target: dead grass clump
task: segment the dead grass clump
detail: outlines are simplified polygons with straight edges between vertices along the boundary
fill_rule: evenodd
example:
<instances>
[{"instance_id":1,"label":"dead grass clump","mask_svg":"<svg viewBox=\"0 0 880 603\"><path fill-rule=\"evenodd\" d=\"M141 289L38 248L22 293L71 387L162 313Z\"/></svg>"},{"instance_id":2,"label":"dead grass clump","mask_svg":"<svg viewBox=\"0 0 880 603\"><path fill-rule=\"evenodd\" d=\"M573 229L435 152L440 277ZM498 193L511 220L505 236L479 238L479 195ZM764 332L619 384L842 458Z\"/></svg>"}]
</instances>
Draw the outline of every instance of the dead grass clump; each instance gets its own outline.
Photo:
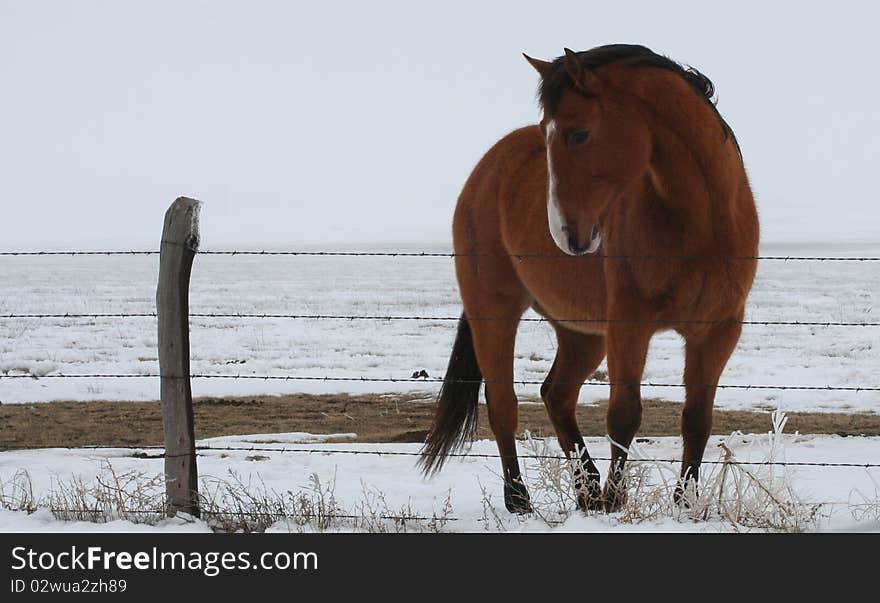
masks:
<instances>
[{"instance_id":1,"label":"dead grass clump","mask_svg":"<svg viewBox=\"0 0 880 603\"><path fill-rule=\"evenodd\" d=\"M154 525L165 518L164 507L165 486L163 476L147 474L136 470L119 473L109 461L104 461L93 482L84 480L81 476L74 476L67 480L56 479L49 493L47 503L54 516L62 520L101 523L117 520L126 520L133 523Z\"/></svg>"},{"instance_id":2,"label":"dead grass clump","mask_svg":"<svg viewBox=\"0 0 880 603\"><path fill-rule=\"evenodd\" d=\"M737 458L730 445L731 439L743 435L736 431L720 445L721 455L717 464L703 464L698 487L689 481L681 504L675 502L673 496L679 481L678 466L649 459L636 443L627 449L628 459L624 479L627 496L621 510L609 516L620 524L634 524L669 519L680 521L714 521L723 523L736 531L759 530L781 532L799 532L818 529L831 513L824 504L806 502L799 497L792 487L793 472L789 467L773 465L775 461L784 459L783 431L787 420L783 412L772 412L772 428L768 435L766 451L762 459L745 464ZM549 525L556 525L566 520L576 512L578 473L582 468L576 459L555 458L546 441L538 441L527 437L525 446L530 455L537 457L524 476L531 492L535 516ZM863 502L860 507L865 515L875 512L875 508Z\"/></svg>"},{"instance_id":3,"label":"dead grass clump","mask_svg":"<svg viewBox=\"0 0 880 603\"><path fill-rule=\"evenodd\" d=\"M0 507L8 510L21 511L25 512L29 514L34 512L40 507L40 501L35 497L31 478L29 473L25 470L19 470L8 480L0 480Z\"/></svg>"}]
</instances>

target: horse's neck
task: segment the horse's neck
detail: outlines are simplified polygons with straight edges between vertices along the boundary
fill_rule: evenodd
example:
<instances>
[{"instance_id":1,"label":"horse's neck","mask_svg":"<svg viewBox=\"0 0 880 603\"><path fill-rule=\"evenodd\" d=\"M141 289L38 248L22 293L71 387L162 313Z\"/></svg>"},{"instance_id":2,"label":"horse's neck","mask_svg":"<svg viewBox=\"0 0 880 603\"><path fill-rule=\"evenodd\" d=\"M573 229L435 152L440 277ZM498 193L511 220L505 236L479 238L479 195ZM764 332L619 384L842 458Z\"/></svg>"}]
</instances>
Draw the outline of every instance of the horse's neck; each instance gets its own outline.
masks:
<instances>
[{"instance_id":1,"label":"horse's neck","mask_svg":"<svg viewBox=\"0 0 880 603\"><path fill-rule=\"evenodd\" d=\"M614 85L626 90L645 107L642 113L652 131L654 149L649 172L644 182L637 183L639 206L630 212L630 219L640 218L645 235L656 239L649 242L661 253L701 253L717 241L723 243L727 229L736 230L736 216L743 213L736 206L751 200L743 167L733 140L725 134L717 115L705 100L677 75L663 70L646 69L636 80L627 68L607 73Z\"/></svg>"},{"instance_id":2,"label":"horse's neck","mask_svg":"<svg viewBox=\"0 0 880 603\"><path fill-rule=\"evenodd\" d=\"M725 244L725 232L737 229L735 205L741 201L740 195L745 176L732 140L726 139L717 120L713 117L709 132L693 128L677 128L675 124L661 124L655 130L655 147L650 170L642 189L643 202L650 208L646 216L656 228L647 228L654 231L656 246L664 251L685 254L704 253L707 248Z\"/></svg>"}]
</instances>

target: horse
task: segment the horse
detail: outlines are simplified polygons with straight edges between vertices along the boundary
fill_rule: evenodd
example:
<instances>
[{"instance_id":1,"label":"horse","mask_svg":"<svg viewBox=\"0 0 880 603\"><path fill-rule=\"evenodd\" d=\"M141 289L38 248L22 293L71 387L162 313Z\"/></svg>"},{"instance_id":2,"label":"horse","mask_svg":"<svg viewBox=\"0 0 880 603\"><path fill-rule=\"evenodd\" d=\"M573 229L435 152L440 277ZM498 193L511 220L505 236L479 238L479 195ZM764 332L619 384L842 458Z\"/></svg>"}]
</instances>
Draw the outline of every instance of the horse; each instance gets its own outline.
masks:
<instances>
[{"instance_id":1,"label":"horse","mask_svg":"<svg viewBox=\"0 0 880 603\"><path fill-rule=\"evenodd\" d=\"M484 381L488 418L502 462L505 507L512 513L531 513L530 497L521 475L516 447L517 411L513 365L516 331L522 315L531 307L553 327L558 344L555 360L539 391L562 449L577 468L574 485L580 509L614 511L626 502L625 465L628 449L642 421L640 385L650 340L656 332L673 329L683 338L685 359L681 475L673 494L677 504L688 505L687 488L697 488L700 466L711 429L716 386L741 334L745 303L756 272L759 229L757 212L737 138L715 106L713 84L705 75L641 46L614 44L579 52L569 50L551 62L524 56L541 77L537 96L543 113L540 123L517 129L500 140L479 160L458 198L453 220L454 261L463 307L437 406L419 461L426 476L439 471L448 455L462 449L475 433L479 394ZM575 413L580 387L606 357L610 390L605 429L611 441L611 463L603 490L598 469L584 443Z\"/></svg>"}]
</instances>

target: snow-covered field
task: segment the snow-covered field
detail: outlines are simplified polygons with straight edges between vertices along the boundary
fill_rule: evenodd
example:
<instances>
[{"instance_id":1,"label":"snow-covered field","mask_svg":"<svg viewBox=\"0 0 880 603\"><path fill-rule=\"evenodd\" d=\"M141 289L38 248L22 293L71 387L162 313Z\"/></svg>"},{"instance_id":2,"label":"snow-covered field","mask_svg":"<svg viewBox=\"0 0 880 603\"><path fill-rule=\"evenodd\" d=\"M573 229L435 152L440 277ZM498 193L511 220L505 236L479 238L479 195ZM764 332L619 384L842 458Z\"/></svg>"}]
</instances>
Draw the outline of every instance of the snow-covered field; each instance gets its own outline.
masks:
<instances>
[{"instance_id":1,"label":"snow-covered field","mask_svg":"<svg viewBox=\"0 0 880 603\"><path fill-rule=\"evenodd\" d=\"M191 306L192 313L222 313L459 316L460 304L450 258L371 257L211 256L197 256L192 275ZM193 373L408 379L415 370L425 369L431 377L442 377L454 335L455 321L366 321L222 318L192 318ZM0 258L0 315L30 313L154 313L157 256L85 257L50 256ZM41 319L0 319L0 374L27 374L36 377L58 373L157 374L155 318ZM747 326L721 382L727 384L879 387L876 348L880 327ZM766 261L761 263L745 319L823 322L878 322L873 300L880 299L880 262L804 262ZM59 400L157 400L158 379L35 379L0 379L0 403ZM744 390L719 390L717 406L726 409L767 409L876 412L880 407L879 392ZM434 391L437 384L196 379L192 386L196 396L303 392ZM516 379L542 381L552 363L555 341L549 325L523 322L517 348ZM644 378L658 383L680 383L683 366L681 339L671 332L654 337ZM878 256L878 246L765 246L763 255ZM680 401L683 391L676 388L646 388L644 395ZM607 396L606 386L589 386L582 389L582 403ZM537 386L517 387L523 396L537 396Z\"/></svg>"},{"instance_id":2,"label":"snow-covered field","mask_svg":"<svg viewBox=\"0 0 880 603\"><path fill-rule=\"evenodd\" d=\"M215 438L200 445L242 447L244 451L202 451L198 460L203 494L216 488L217 480L234 481L233 474L253 489L282 493L303 491L313 494L312 475L319 477L324 492L332 492L339 509L351 513L378 512L449 520L436 528L446 531L598 531L609 530L713 532L748 529L717 517L694 522L684 511L638 520L628 519L622 514L581 514L567 501L567 515L556 515L558 492L542 487L535 459L523 459L525 475L537 507L543 508L545 517L517 518L504 511L497 458L452 458L439 475L425 480L414 465L415 457L330 454L322 451L339 450L417 452L418 444L357 444L345 441L318 443L309 434L265 434L251 437ZM746 467L778 496L798 502L814 516L799 528L829 530L878 529L880 518L880 467ZM133 458L131 449L74 450L52 449L0 453L0 477L8 496L16 472L28 471L37 500L77 476L90 485L100 473L107 479L108 461L117 475L136 470L148 477L163 473L162 458ZM775 440L768 435L712 437L705 460L718 460L722 456L717 444L725 440L740 461L834 462L880 463L880 438L785 435ZM29 515L19 511L0 511L0 531L81 530L167 530L208 531L211 527L203 521L166 520L153 528L120 520L99 524L56 521L47 508ZM678 438L662 437L637 444L640 458L670 459L681 453ZM651 477L673 484L676 466L671 464L649 465ZM554 442L522 449L523 454L559 454ZM608 444L599 437L586 442L596 456L607 456ZM495 444L490 441L476 442L470 452L495 456ZM269 530L282 531L304 529L280 519ZM408 531L426 529L423 521L409 521ZM284 446L314 453L269 451ZM760 487L753 487L752 496L764 497ZM669 498L669 489L662 491L662 504ZM386 529L403 529L389 521ZM601 471L607 470L607 462L598 462ZM344 521L331 529L347 529ZM705 466L704 473L719 471ZM729 487L734 481L732 475L726 480ZM784 487L792 486L791 497ZM749 494L742 501L749 505Z\"/></svg>"},{"instance_id":3,"label":"snow-covered field","mask_svg":"<svg viewBox=\"0 0 880 603\"><path fill-rule=\"evenodd\" d=\"M439 528L460 531L507 530L731 530L735 526L718 518L694 523L682 514L630 522L617 515L565 515L559 525L534 517L521 521L504 512L497 458L453 459L435 479L424 480L414 466L415 457L204 450L198 460L204 490L233 476L276 493L308 489L312 475L331 488L340 508L362 510L365 500L391 511L451 518ZM192 275L191 308L192 313L308 314L455 317L461 312L451 258L199 256ZM194 373L405 379L422 368L433 377L442 377L454 335L455 321L192 318L192 365ZM59 400L157 400L158 379L41 379L51 374L157 374L155 318L27 319L0 318L0 375L30 375L36 378L0 379L0 401L5 404ZM0 314L153 313L157 256L59 257L4 257L0 263ZM754 326L747 326L722 381L729 384L876 387L878 327ZM765 262L761 263L746 318L753 321L878 322L872 306L880 294L877 262ZM765 483L791 485L793 495L806 504L819 505L814 529L870 528L878 518L880 468L774 467L755 467ZM0 452L0 478L7 496L21 471L27 471L35 499L47 500L53 490L79 476L88 485L111 466L116 474L136 471L145 478L163 473L162 458L135 458L129 449L49 450ZM717 404L720 408L878 412L880 399L878 392L719 390ZM196 379L192 385L195 396L336 392L434 391L437 384ZM880 463L880 439L793 435L784 436L785 453L773 452L777 461ZM417 444L358 444L354 433L327 443L307 434L266 434L215 439L201 444L251 448L287 446L318 451L339 450L417 452ZM32 514L0 510L0 530L210 530L208 523L168 520L152 528L119 520L100 525L59 522L45 509ZM551 328L539 322L521 325L516 362L516 379L542 381L551 364L555 347ZM680 338L668 332L653 339L644 380L679 384L683 363ZM769 247L762 249L764 255L878 256L878 247ZM739 460L768 458L769 437L748 435L728 439ZM653 438L640 444L642 458L676 458L680 453L679 438ZM536 500L553 499L553 492L541 491L538 460L524 461ZM584 387L580 399L586 404L607 395L605 386ZM645 395L680 401L681 389L646 389ZM651 465L654 477L671 483L674 465ZM588 441L594 455L607 456L607 442L595 438ZM471 451L495 456L494 443L481 440ZM517 386L523 396L537 396L537 386ZM707 459L720 459L719 448L710 445ZM285 530L292 526L279 522L270 529Z\"/></svg>"}]
</instances>

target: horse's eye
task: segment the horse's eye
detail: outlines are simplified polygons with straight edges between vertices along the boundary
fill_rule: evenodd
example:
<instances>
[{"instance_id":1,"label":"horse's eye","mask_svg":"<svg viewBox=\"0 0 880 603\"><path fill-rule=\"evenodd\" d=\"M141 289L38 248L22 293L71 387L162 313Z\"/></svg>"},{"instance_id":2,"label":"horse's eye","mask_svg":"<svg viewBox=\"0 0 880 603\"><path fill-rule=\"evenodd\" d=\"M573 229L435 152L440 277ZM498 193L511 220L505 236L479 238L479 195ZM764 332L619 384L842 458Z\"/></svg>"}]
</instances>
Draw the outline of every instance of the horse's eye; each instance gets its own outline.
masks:
<instances>
[{"instance_id":1,"label":"horse's eye","mask_svg":"<svg viewBox=\"0 0 880 603\"><path fill-rule=\"evenodd\" d=\"M569 145L573 147L579 145L583 143L589 138L590 132L587 130L580 130L572 133L569 137Z\"/></svg>"}]
</instances>

